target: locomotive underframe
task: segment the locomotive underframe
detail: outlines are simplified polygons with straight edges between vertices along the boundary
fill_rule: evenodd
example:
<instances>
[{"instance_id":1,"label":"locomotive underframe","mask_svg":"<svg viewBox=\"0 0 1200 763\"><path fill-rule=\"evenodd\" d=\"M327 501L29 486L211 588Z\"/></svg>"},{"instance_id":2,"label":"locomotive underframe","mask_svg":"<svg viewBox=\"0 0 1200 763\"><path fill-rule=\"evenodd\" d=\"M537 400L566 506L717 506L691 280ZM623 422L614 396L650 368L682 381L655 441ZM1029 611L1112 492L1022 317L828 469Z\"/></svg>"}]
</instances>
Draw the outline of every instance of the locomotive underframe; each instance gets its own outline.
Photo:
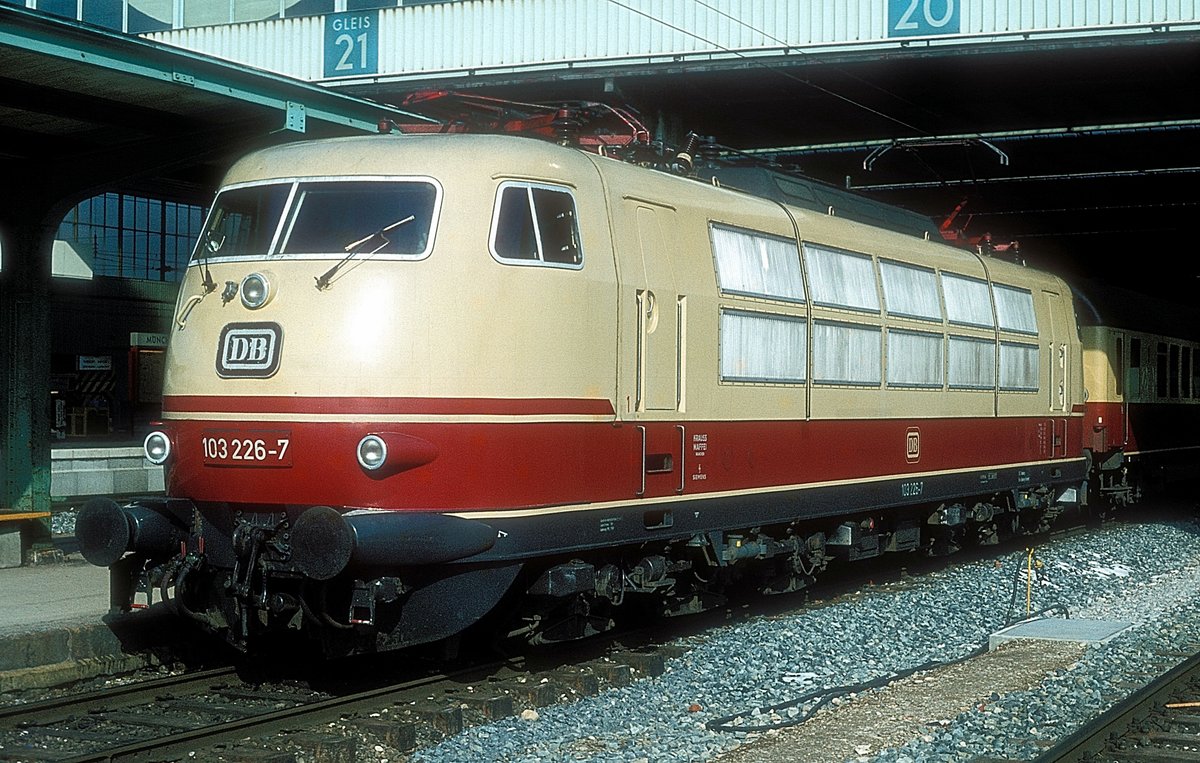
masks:
<instances>
[{"instance_id":1,"label":"locomotive underframe","mask_svg":"<svg viewBox=\"0 0 1200 763\"><path fill-rule=\"evenodd\" d=\"M380 554L360 554L367 563L351 562L322 580L302 561L297 526L307 511L342 517L329 507L197 505L182 501L145 502L138 506L174 529L142 533L154 547L138 549L112 566L113 608L129 610L140 597L169 599L179 612L239 646L266 641L271 634L302 632L318 637L326 655L385 650L448 639L499 610L510 619L491 623L502 634L539 643L583 637L611 628L623 612L674 615L693 613L724 603L732 589L784 594L804 588L834 560L857 561L892 552L950 554L967 545L994 543L1007 536L1044 530L1065 503L1084 501L1083 461L944 476L921 486L932 501L872 505L867 496L890 492L888 480L832 491L818 488L804 491L802 503L786 493L658 503L650 512L638 504L605 513L602 533L591 510L560 513L558 528L541 516L536 532L522 518L489 516L484 520L409 512L376 512L406 519L423 516L483 528L507 541L479 552L433 551L451 557L432 565L428 555L411 563L380 564ZM989 488L972 494L961 488L964 479ZM890 487L912 491L911 480ZM386 545L404 547L404 539L392 538ZM555 545L556 538L571 538L571 546ZM508 596L513 606L496 607Z\"/></svg>"}]
</instances>

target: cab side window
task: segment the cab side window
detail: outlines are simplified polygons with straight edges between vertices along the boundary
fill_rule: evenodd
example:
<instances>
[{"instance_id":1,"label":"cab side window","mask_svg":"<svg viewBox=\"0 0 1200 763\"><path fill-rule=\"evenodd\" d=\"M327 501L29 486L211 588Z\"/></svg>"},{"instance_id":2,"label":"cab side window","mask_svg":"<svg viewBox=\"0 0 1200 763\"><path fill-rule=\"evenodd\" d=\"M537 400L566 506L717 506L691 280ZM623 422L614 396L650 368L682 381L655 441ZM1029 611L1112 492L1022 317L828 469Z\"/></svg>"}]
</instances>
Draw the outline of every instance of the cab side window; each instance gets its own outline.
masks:
<instances>
[{"instance_id":1,"label":"cab side window","mask_svg":"<svg viewBox=\"0 0 1200 763\"><path fill-rule=\"evenodd\" d=\"M568 189L529 183L505 182L498 189L492 225L491 252L497 260L511 264L524 264L574 268L583 266L574 198Z\"/></svg>"}]
</instances>

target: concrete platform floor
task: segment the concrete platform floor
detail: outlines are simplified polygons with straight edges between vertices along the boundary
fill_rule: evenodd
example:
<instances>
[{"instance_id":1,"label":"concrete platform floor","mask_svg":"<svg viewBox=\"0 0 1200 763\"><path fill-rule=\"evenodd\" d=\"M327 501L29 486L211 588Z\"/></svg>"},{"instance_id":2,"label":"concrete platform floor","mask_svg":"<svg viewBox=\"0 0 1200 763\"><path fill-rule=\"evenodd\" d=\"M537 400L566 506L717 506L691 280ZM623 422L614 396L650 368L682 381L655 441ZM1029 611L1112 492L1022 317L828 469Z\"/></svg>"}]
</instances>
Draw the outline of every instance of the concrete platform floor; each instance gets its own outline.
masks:
<instances>
[{"instance_id":1,"label":"concrete platform floor","mask_svg":"<svg viewBox=\"0 0 1200 763\"><path fill-rule=\"evenodd\" d=\"M49 625L90 621L97 622L109 611L108 570L89 564L73 553L65 561L40 565L0 569L0 600L5 603L0 609L0 637L16 632L43 630Z\"/></svg>"},{"instance_id":2,"label":"concrete platform floor","mask_svg":"<svg viewBox=\"0 0 1200 763\"><path fill-rule=\"evenodd\" d=\"M133 646L130 636L156 616L150 613L118 618L108 617L109 601L108 570L87 564L76 554L70 554L65 561L32 566L0 569L0 671L0 692L53 686L95 676L132 670L154 663L152 653Z\"/></svg>"}]
</instances>

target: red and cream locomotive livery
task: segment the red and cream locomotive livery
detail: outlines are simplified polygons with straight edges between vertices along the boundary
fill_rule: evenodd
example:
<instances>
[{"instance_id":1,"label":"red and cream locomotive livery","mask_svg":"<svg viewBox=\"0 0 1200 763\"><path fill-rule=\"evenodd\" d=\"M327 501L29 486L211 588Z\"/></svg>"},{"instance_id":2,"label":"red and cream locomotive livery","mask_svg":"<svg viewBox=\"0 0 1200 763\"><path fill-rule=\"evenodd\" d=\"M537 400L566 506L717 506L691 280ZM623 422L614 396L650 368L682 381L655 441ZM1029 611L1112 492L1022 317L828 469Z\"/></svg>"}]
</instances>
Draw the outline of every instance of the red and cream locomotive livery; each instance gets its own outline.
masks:
<instances>
[{"instance_id":1,"label":"red and cream locomotive livery","mask_svg":"<svg viewBox=\"0 0 1200 763\"><path fill-rule=\"evenodd\" d=\"M473 135L392 135L299 143L267 149L240 160L226 176L181 289L167 358L163 426L147 439L147 453L166 467L169 498L123 506L96 500L80 515L78 532L89 560L111 567L116 600L126 605L147 586L171 591L178 609L242 644L272 630L308 630L332 653L382 649L445 639L496 610L510 632L546 641L602 631L632 601L670 614L703 608L735 580L768 591L795 590L833 558L856 559L917 548L937 552L1040 526L1064 503L1081 501L1089 467L1083 449L1082 353L1070 292L1059 278L904 233L529 138Z\"/></svg>"}]
</instances>

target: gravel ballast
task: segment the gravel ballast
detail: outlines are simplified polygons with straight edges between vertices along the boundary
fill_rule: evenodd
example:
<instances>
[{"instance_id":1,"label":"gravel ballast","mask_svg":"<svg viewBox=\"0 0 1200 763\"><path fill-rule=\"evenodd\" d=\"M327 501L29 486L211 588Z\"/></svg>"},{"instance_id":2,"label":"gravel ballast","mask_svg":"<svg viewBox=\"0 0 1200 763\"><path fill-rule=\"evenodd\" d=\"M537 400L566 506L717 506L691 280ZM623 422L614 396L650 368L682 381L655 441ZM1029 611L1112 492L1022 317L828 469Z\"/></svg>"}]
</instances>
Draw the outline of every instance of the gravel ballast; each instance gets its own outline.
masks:
<instances>
[{"instance_id":1,"label":"gravel ballast","mask_svg":"<svg viewBox=\"0 0 1200 763\"><path fill-rule=\"evenodd\" d=\"M915 761L969 761L982 756L1028 760L1197 648L1200 631L1200 526L1187 520L1160 523L1117 524L1067 537L1033 537L1035 569L1029 590L1033 612L1055 604L1067 605L1073 618L1128 621L1132 627L1107 643L1085 649L1072 644L1033 649L1021 645L1021 677L982 657L893 682L884 689L840 696L819 710L808 724L765 733L738 732L736 725L759 726L801 717L811 704L761 711L822 689L856 684L970 656L1013 614L1025 613L1027 553L1020 550L865 590L862 594L785 616L763 617L683 639L684 655L668 662L667 673L570 704L538 709L535 721L516 717L466 730L437 746L412 755L423 763L502 761L725 761L842 760L908 763ZM925 712L896 712L922 694L940 696ZM959 686L977 685L956 698L938 684L939 675ZM730 731L711 731L708 722L737 714ZM810 732L826 723L825 745L815 752ZM862 716L876 706L874 718L894 721L867 728ZM851 719L834 735L838 715Z\"/></svg>"}]
</instances>

